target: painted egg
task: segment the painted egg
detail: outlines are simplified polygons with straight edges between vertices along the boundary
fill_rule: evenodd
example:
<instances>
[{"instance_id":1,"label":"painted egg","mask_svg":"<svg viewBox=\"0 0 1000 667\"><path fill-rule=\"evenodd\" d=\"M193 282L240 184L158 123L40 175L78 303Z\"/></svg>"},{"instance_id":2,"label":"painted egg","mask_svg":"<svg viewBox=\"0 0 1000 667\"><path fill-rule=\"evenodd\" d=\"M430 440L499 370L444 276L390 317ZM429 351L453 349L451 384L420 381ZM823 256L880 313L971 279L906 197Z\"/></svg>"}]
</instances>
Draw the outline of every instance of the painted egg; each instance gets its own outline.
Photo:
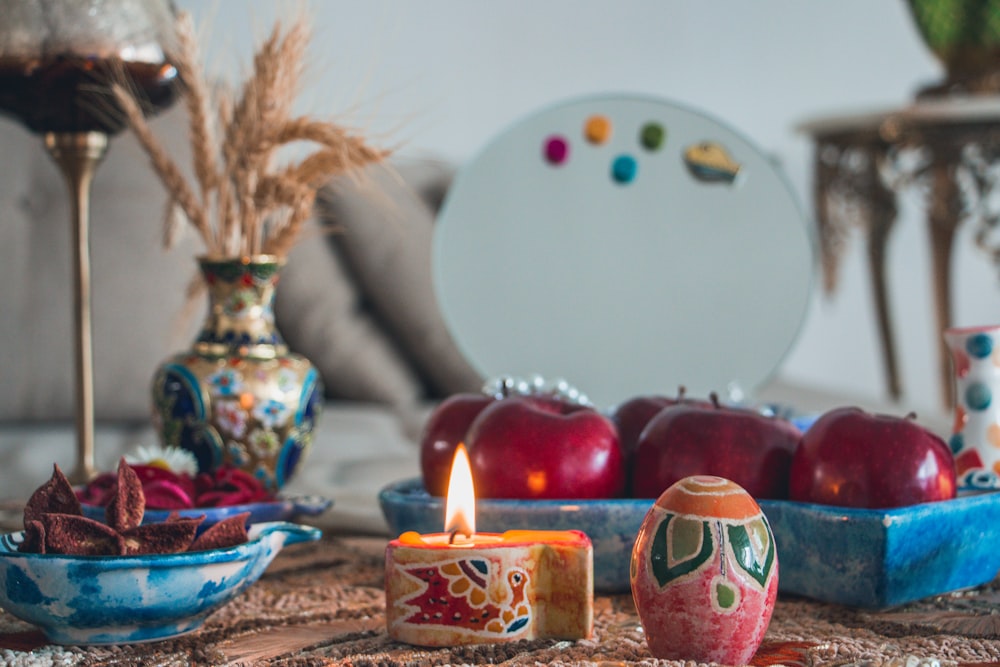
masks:
<instances>
[{"instance_id":1,"label":"painted egg","mask_svg":"<svg viewBox=\"0 0 1000 667\"><path fill-rule=\"evenodd\" d=\"M775 605L778 580L778 559L772 531L758 504L742 487L727 479L711 476L693 476L682 479L664 491L646 515L633 548L630 575L633 597L652 654L657 658L728 664L748 664L764 637Z\"/></svg>"}]
</instances>

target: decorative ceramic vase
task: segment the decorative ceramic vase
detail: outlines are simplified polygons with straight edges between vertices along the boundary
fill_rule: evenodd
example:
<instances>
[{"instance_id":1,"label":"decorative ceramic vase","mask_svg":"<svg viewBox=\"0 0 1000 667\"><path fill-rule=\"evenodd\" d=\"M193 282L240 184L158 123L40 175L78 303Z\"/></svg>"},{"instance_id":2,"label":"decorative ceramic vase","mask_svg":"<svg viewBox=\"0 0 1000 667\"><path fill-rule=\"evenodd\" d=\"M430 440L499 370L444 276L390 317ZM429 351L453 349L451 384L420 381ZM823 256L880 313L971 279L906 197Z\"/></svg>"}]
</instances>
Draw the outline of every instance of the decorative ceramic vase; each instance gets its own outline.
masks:
<instances>
[{"instance_id":1,"label":"decorative ceramic vase","mask_svg":"<svg viewBox=\"0 0 1000 667\"><path fill-rule=\"evenodd\" d=\"M736 665L748 664L764 637L774 608L778 582L778 561L774 539L768 521L753 498L734 482L715 476L694 476L682 479L664 491L645 517L633 547L630 575L633 596L651 653L657 658Z\"/></svg>"},{"instance_id":2,"label":"decorative ceramic vase","mask_svg":"<svg viewBox=\"0 0 1000 667\"><path fill-rule=\"evenodd\" d=\"M164 445L180 447L194 453L201 471L211 471L223 465L234 465L258 477L270 490L279 490L291 477L311 443L313 430L321 409L323 390L317 371L306 357L289 352L274 323L273 300L282 260L274 256L260 255L246 258L202 259L198 260L209 291L209 313L191 350L168 359L157 371L153 381L154 417Z\"/></svg>"},{"instance_id":3,"label":"decorative ceramic vase","mask_svg":"<svg viewBox=\"0 0 1000 667\"><path fill-rule=\"evenodd\" d=\"M959 488L1000 488L1000 397L1000 325L949 328L944 333L945 341L951 353L955 385L955 408L954 423L949 444L954 455Z\"/></svg>"},{"instance_id":4,"label":"decorative ceramic vase","mask_svg":"<svg viewBox=\"0 0 1000 667\"><path fill-rule=\"evenodd\" d=\"M924 42L946 69L946 80L921 92L925 95L970 94L995 94L1000 91L1000 0L908 0L910 13Z\"/></svg>"}]
</instances>

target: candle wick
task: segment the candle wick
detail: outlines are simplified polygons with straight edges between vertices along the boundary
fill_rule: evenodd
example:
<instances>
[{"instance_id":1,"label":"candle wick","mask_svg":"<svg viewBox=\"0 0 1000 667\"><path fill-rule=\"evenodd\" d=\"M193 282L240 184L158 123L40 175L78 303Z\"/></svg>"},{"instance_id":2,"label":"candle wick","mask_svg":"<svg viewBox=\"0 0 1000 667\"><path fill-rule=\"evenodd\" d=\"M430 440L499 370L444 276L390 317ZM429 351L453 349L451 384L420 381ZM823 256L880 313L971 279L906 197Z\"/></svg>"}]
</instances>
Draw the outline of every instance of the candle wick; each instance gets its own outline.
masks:
<instances>
[{"instance_id":1,"label":"candle wick","mask_svg":"<svg viewBox=\"0 0 1000 667\"><path fill-rule=\"evenodd\" d=\"M450 531L449 535L448 544L452 546L455 542L455 540L461 529L455 529ZM472 536L466 532L462 532L462 535L468 539L471 539Z\"/></svg>"}]
</instances>

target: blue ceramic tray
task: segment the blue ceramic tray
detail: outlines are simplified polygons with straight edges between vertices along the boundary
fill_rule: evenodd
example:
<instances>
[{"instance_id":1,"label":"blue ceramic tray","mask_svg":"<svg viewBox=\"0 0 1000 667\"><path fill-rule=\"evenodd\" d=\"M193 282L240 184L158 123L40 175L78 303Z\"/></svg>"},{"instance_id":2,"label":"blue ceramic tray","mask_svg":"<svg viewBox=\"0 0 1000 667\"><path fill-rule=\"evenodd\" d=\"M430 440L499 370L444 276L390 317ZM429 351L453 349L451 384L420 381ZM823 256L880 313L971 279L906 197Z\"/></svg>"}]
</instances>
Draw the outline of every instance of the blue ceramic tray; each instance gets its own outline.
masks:
<instances>
[{"instance_id":1,"label":"blue ceramic tray","mask_svg":"<svg viewBox=\"0 0 1000 667\"><path fill-rule=\"evenodd\" d=\"M774 500L759 501L774 533L780 565L779 591L786 594L798 594L822 601L871 608L884 608L933 595L987 583L1000 571L1000 494L990 493L890 510L859 510ZM498 532L509 529L581 529L589 535L594 545L595 590L607 593L629 593L629 565L634 538L653 500L631 499L572 501L485 500L476 501L477 531ZM444 500L427 494L418 478L389 485L379 495L380 505L392 532L441 532L444 519Z\"/></svg>"},{"instance_id":2,"label":"blue ceramic tray","mask_svg":"<svg viewBox=\"0 0 1000 667\"><path fill-rule=\"evenodd\" d=\"M760 501L775 536L780 564L779 591L797 594L824 601L871 608L890 607L925 597L983 584L992 580L1000 570L1000 549L996 547L1000 534L1000 493L965 495L953 500L887 510L850 509L782 501Z\"/></svg>"}]
</instances>

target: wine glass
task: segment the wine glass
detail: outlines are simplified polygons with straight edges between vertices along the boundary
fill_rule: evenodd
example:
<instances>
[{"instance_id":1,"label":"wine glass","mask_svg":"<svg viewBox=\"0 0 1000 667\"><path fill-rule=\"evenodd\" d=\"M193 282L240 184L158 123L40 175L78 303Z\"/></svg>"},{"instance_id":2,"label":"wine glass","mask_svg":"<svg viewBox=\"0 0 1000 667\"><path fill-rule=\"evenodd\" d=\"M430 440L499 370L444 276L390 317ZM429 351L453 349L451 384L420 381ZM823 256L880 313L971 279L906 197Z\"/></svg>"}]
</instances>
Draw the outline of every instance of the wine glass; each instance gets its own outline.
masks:
<instances>
[{"instance_id":1,"label":"wine glass","mask_svg":"<svg viewBox=\"0 0 1000 667\"><path fill-rule=\"evenodd\" d=\"M89 258L89 198L93 174L106 152L110 137L126 127L125 115L115 102L109 85L120 81L133 90L148 114L172 105L178 91L177 73L169 55L173 46L174 8L170 0L1 0L4 18L0 25L0 112L20 120L29 130L43 137L45 147L59 166L67 182L72 204L74 290L75 376L77 460L70 479L80 484L94 476L94 421Z\"/></svg>"}]
</instances>

